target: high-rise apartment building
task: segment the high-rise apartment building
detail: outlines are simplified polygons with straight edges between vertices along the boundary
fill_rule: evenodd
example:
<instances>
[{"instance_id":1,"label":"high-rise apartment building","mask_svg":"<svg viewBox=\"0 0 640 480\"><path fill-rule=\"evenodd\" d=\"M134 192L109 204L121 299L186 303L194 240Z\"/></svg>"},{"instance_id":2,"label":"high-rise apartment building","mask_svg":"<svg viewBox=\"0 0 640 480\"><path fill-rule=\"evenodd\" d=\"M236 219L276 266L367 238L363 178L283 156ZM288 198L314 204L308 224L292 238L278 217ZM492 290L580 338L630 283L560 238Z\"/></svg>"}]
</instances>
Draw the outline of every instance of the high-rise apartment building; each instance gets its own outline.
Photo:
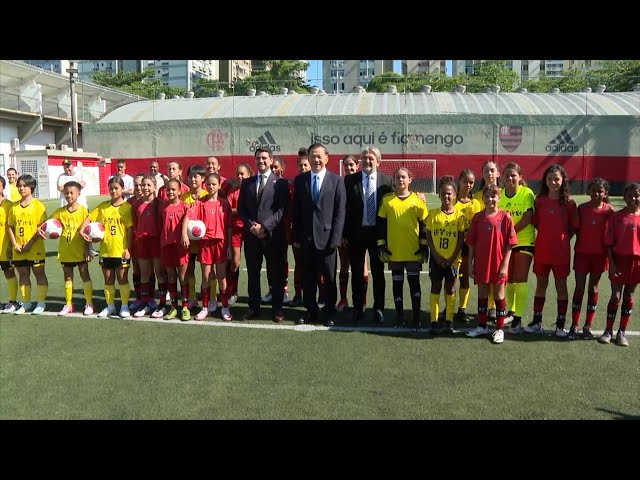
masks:
<instances>
[{"instance_id":1,"label":"high-rise apartment building","mask_svg":"<svg viewBox=\"0 0 640 480\"><path fill-rule=\"evenodd\" d=\"M375 75L379 75L388 72L393 72L393 60L323 60L323 80L322 78L323 89L328 93L339 93L350 92L357 86L368 87L369 83Z\"/></svg>"},{"instance_id":2,"label":"high-rise apartment building","mask_svg":"<svg viewBox=\"0 0 640 480\"><path fill-rule=\"evenodd\" d=\"M556 78L562 76L565 71L572 69L587 70L593 68L596 62L591 60L509 60L507 66L518 74L520 80L524 81L529 80L538 80L543 73L548 77ZM455 76L461 73L465 73L471 75L474 71L476 65L487 60L454 60L452 63L452 75Z\"/></svg>"},{"instance_id":3,"label":"high-rise apartment building","mask_svg":"<svg viewBox=\"0 0 640 480\"><path fill-rule=\"evenodd\" d=\"M23 62L43 69L49 71L54 72L60 74L66 74L66 70L70 67L70 60L23 60Z\"/></svg>"},{"instance_id":4,"label":"high-rise apartment building","mask_svg":"<svg viewBox=\"0 0 640 480\"><path fill-rule=\"evenodd\" d=\"M80 80L85 81L91 81L90 74L97 71L115 74L122 72L142 72L144 67L143 60L78 60L78 75Z\"/></svg>"},{"instance_id":5,"label":"high-rise apartment building","mask_svg":"<svg viewBox=\"0 0 640 480\"><path fill-rule=\"evenodd\" d=\"M437 74L441 73L446 75L446 60L402 60L402 75L410 75L420 73Z\"/></svg>"},{"instance_id":6,"label":"high-rise apartment building","mask_svg":"<svg viewBox=\"0 0 640 480\"><path fill-rule=\"evenodd\" d=\"M145 66L154 68L156 72L154 78L161 81L163 85L172 86L192 91L194 86L200 78L212 80L220 79L219 60L147 60Z\"/></svg>"},{"instance_id":7,"label":"high-rise apartment building","mask_svg":"<svg viewBox=\"0 0 640 480\"><path fill-rule=\"evenodd\" d=\"M241 80L250 76L252 72L252 60L219 60L219 80L226 82L233 82L237 80Z\"/></svg>"}]
</instances>

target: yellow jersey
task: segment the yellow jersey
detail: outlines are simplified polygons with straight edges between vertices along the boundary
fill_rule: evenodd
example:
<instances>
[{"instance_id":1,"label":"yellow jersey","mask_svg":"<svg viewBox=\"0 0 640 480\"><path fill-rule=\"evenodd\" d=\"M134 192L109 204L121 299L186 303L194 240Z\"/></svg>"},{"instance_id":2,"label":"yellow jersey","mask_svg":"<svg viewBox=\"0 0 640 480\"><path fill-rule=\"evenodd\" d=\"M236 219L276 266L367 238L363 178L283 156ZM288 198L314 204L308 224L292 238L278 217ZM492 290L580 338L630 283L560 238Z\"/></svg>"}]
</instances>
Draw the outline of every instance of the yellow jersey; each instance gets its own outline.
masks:
<instances>
[{"instance_id":1,"label":"yellow jersey","mask_svg":"<svg viewBox=\"0 0 640 480\"><path fill-rule=\"evenodd\" d=\"M113 206L110 201L105 201L93 209L89 215L90 220L101 222L105 228L105 233L100 248L100 256L110 258L121 258L124 252L128 247L128 240L127 236L128 230L133 224L133 210L131 204L125 201L121 205Z\"/></svg>"},{"instance_id":2,"label":"yellow jersey","mask_svg":"<svg viewBox=\"0 0 640 480\"><path fill-rule=\"evenodd\" d=\"M450 258L453 254L456 248L458 237L462 238L462 234L469 228L464 213L454 207L453 212L448 214L444 212L439 208L431 211L426 221L427 230L431 233L434 247L438 254L445 258ZM460 252L452 264L459 266L461 261Z\"/></svg>"},{"instance_id":3,"label":"yellow jersey","mask_svg":"<svg viewBox=\"0 0 640 480\"><path fill-rule=\"evenodd\" d=\"M0 261L10 261L12 257L12 246L8 232L8 218L10 210L14 203L4 197L0 206Z\"/></svg>"},{"instance_id":4,"label":"yellow jersey","mask_svg":"<svg viewBox=\"0 0 640 480\"><path fill-rule=\"evenodd\" d=\"M504 187L501 191L500 201L498 206L500 210L508 211L511 215L515 227L528 210L533 211L535 200L535 193L528 187L520 185L513 197L507 197ZM535 242L535 228L531 222L528 225L516 233L518 242L517 246L532 246Z\"/></svg>"},{"instance_id":5,"label":"yellow jersey","mask_svg":"<svg viewBox=\"0 0 640 480\"><path fill-rule=\"evenodd\" d=\"M51 218L56 218L62 223L63 227L62 233L60 237L57 259L61 262L81 262L85 260L85 254L86 242L79 233L78 229L89 214L88 209L79 204L74 212L69 211L66 206L58 209L51 215Z\"/></svg>"},{"instance_id":6,"label":"yellow jersey","mask_svg":"<svg viewBox=\"0 0 640 480\"><path fill-rule=\"evenodd\" d=\"M13 228L17 244L25 244L36 234L36 238L28 252L19 252L13 251L13 261L26 260L36 261L45 259L45 249L44 242L37 232L38 228L47 219L46 208L40 200L34 198L28 205L22 206L20 202L14 203L11 208L8 219L8 225Z\"/></svg>"},{"instance_id":7,"label":"yellow jersey","mask_svg":"<svg viewBox=\"0 0 640 480\"><path fill-rule=\"evenodd\" d=\"M387 219L387 246L391 252L390 261L396 262L415 261L420 261L420 257L415 254L419 247L419 224L427 218L428 212L427 206L424 202L415 192L411 192L409 196L401 198L394 193L389 193L384 196L377 216Z\"/></svg>"},{"instance_id":8,"label":"yellow jersey","mask_svg":"<svg viewBox=\"0 0 640 480\"><path fill-rule=\"evenodd\" d=\"M471 200L465 203L458 201L454 204L454 208L462 212L464 215L467 222L467 229L470 228L471 222L475 214L483 210L484 208L480 202L476 198L472 198Z\"/></svg>"},{"instance_id":9,"label":"yellow jersey","mask_svg":"<svg viewBox=\"0 0 640 480\"><path fill-rule=\"evenodd\" d=\"M14 203L15 203L21 200L22 198L19 192L16 184L10 184L9 187L9 200L10 200Z\"/></svg>"},{"instance_id":10,"label":"yellow jersey","mask_svg":"<svg viewBox=\"0 0 640 480\"><path fill-rule=\"evenodd\" d=\"M193 208L197 200L198 199L194 199L190 191L185 193L181 197L182 202L186 204L189 209ZM190 253L198 253L199 249L199 240L191 240L189 249ZM199 198L203 198L207 196L208 192L204 189L203 189L200 194Z\"/></svg>"}]
</instances>

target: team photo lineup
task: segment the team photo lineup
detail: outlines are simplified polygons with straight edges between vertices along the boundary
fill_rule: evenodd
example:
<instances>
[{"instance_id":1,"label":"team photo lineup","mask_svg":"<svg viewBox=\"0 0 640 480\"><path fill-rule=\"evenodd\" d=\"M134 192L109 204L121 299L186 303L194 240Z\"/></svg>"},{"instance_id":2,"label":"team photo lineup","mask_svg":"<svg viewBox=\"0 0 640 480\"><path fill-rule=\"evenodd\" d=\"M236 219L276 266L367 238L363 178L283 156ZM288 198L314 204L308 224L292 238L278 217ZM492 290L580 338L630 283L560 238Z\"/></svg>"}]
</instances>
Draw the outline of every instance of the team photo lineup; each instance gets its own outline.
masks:
<instances>
[{"instance_id":1,"label":"team photo lineup","mask_svg":"<svg viewBox=\"0 0 640 480\"><path fill-rule=\"evenodd\" d=\"M87 316L202 321L216 316L224 321L269 319L260 308L269 303L273 323L285 322L284 308L305 307L295 324L335 326L338 314L351 307L350 325L391 325L437 335L454 333L454 321L467 325L466 337L488 336L492 343L501 344L507 335L544 333L542 313L548 288L556 288L554 336L563 339L593 339L626 347L636 285L640 282L640 184L632 182L623 186L623 208L616 210L609 204L609 183L600 177L589 180L586 193L591 198L578 206L568 191L568 174L559 163L546 167L537 193L528 187L521 166L513 162L502 165L487 159L479 173L463 168L457 176L440 176L436 189L441 206L429 209L424 194L412 190L412 168L402 166L389 176L378 169L383 159L379 148L369 146L342 159L344 177L326 168L330 154L323 144L315 143L298 151L295 179L284 178L285 162L267 147L255 148L255 164L237 163L234 178L222 177L217 157L208 157L206 165L191 165L185 173L178 161L168 163L167 176L160 173L157 161L150 164L150 173L129 176L124 159L117 162L117 173L108 180L109 199L89 210L81 178L74 177L72 161L65 159L58 184L61 206L52 213L34 195L38 183L31 174L20 175L11 183L10 198L0 197L0 265L7 283L2 314L43 314L49 291L45 269L46 239L60 239L57 255L64 277L64 305L57 315L65 316L77 309ZM98 260L104 279L105 306L94 304L89 262ZM390 271L395 313L385 320L385 269ZM606 328L597 338L591 329L598 305L606 311ZM232 315L239 295L246 296L248 307L240 319ZM83 300L73 298L75 267L82 281ZM423 302L421 271L429 272L429 301ZM238 292L243 254L246 267L247 292ZM373 294L372 317L365 317L370 276ZM599 283L611 282L611 298L599 298ZM405 271L411 302L410 313L404 314ZM528 283L531 270L536 279L532 313ZM293 291L289 291L289 245L293 256ZM264 259L269 292L260 292ZM469 306L470 290L477 286L477 306ZM569 291L566 279L575 275L575 290ZM420 321L428 306L430 322ZM35 290L32 294L31 272L35 278ZM8 182L1 176L2 192ZM478 320L472 327L470 315Z\"/></svg>"}]
</instances>

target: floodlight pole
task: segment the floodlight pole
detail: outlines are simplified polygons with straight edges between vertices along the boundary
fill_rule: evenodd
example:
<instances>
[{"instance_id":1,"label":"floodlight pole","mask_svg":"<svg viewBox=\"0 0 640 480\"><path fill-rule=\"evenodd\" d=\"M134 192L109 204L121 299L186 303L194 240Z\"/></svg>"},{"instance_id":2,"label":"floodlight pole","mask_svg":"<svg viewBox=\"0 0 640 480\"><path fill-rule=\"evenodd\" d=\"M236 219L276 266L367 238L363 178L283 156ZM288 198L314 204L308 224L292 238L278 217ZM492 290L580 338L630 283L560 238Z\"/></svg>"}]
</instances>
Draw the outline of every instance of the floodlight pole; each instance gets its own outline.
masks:
<instances>
[{"instance_id":1,"label":"floodlight pole","mask_svg":"<svg viewBox=\"0 0 640 480\"><path fill-rule=\"evenodd\" d=\"M77 110L76 99L75 84L75 80L74 75L78 73L75 61L70 61L70 68L66 69L66 71L69 75L70 88L71 106L71 138L73 151L77 152L78 148L78 133Z\"/></svg>"}]
</instances>

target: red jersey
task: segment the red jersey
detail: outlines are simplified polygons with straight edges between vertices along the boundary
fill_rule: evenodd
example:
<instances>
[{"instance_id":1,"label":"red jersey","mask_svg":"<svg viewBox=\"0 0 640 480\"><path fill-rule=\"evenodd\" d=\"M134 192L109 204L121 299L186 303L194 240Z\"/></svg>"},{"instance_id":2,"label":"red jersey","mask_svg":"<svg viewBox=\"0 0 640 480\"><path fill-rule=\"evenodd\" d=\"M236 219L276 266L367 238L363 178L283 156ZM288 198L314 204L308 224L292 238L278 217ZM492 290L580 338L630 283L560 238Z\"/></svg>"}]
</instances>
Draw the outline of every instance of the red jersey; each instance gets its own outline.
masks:
<instances>
[{"instance_id":1,"label":"red jersey","mask_svg":"<svg viewBox=\"0 0 640 480\"><path fill-rule=\"evenodd\" d=\"M222 240L226 239L227 229L231 228L232 214L231 207L225 198L220 198L213 200L204 197L197 200L196 205L194 209L196 218L203 221L206 227L206 232L202 240L216 239Z\"/></svg>"},{"instance_id":2,"label":"red jersey","mask_svg":"<svg viewBox=\"0 0 640 480\"><path fill-rule=\"evenodd\" d=\"M575 252L579 253L595 255L607 255L605 241L605 231L608 218L614 211L610 204L602 203L601 208L593 208L590 201L578 206L577 213L575 218L574 227L577 231L577 237L575 245Z\"/></svg>"},{"instance_id":3,"label":"red jersey","mask_svg":"<svg viewBox=\"0 0 640 480\"><path fill-rule=\"evenodd\" d=\"M613 247L613 252L622 256L640 256L640 215L629 213L622 209L610 216L605 235L605 242L607 246Z\"/></svg>"},{"instance_id":4,"label":"red jersey","mask_svg":"<svg viewBox=\"0 0 640 480\"><path fill-rule=\"evenodd\" d=\"M242 229L243 225L243 221L241 217L237 213L238 204L240 189L240 183L235 188L228 193L227 198L232 209L236 209L236 213L233 213L232 226L238 229Z\"/></svg>"},{"instance_id":5,"label":"red jersey","mask_svg":"<svg viewBox=\"0 0 640 480\"><path fill-rule=\"evenodd\" d=\"M161 224L160 226L158 213L160 201L156 199L149 202L141 200L133 204L134 220L134 224L135 228L134 233L136 238L155 238L160 236Z\"/></svg>"},{"instance_id":6,"label":"red jersey","mask_svg":"<svg viewBox=\"0 0 640 480\"><path fill-rule=\"evenodd\" d=\"M182 232L182 221L188 210L188 206L181 201L177 204L161 203L158 210L158 216L161 222L160 243L161 247L180 243Z\"/></svg>"},{"instance_id":7,"label":"red jersey","mask_svg":"<svg viewBox=\"0 0 640 480\"><path fill-rule=\"evenodd\" d=\"M474 274L476 283L497 283L497 275L500 265L504 258L506 245L516 246L518 241L511 215L506 210L498 210L497 214L487 216L484 210L474 215L469 229L466 235L466 241L469 245L474 247Z\"/></svg>"},{"instance_id":8,"label":"red jersey","mask_svg":"<svg viewBox=\"0 0 640 480\"><path fill-rule=\"evenodd\" d=\"M158 198L164 202L168 202L169 201L166 193L166 185L164 185L158 190L157 194L157 198ZM190 191L190 189L186 184L182 183L181 184L181 195Z\"/></svg>"},{"instance_id":9,"label":"red jersey","mask_svg":"<svg viewBox=\"0 0 640 480\"><path fill-rule=\"evenodd\" d=\"M577 208L574 200L570 196L566 205L561 205L559 200L554 200L545 195L536 197L532 222L538 231L535 243L534 261L541 264L552 265L564 265L570 262L570 228Z\"/></svg>"}]
</instances>

